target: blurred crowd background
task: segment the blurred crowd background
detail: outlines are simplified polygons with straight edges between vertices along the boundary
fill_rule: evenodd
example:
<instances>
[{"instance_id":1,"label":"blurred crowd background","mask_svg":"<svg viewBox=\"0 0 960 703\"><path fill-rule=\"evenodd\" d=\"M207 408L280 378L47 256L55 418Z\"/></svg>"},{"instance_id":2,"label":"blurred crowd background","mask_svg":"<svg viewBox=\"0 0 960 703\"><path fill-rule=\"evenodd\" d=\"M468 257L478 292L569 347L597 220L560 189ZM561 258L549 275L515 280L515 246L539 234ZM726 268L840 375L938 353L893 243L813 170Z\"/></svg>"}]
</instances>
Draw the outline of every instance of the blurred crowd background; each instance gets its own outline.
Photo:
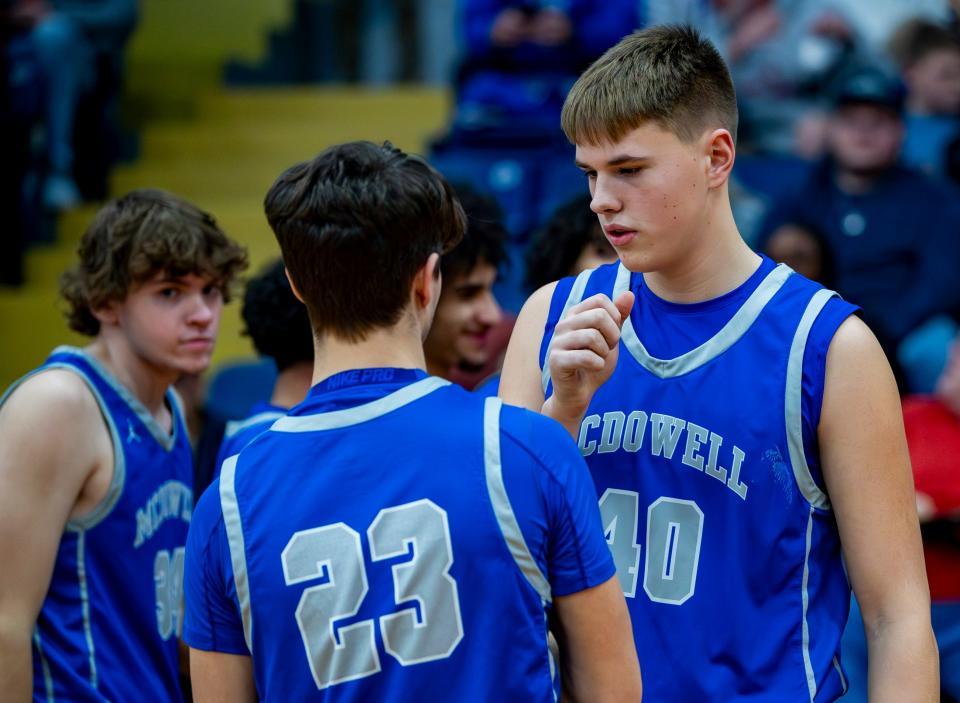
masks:
<instances>
[{"instance_id":1,"label":"blurred crowd background","mask_svg":"<svg viewBox=\"0 0 960 703\"><path fill-rule=\"evenodd\" d=\"M945 0L541 0L283 0L194 3L172 0L0 0L0 126L3 229L0 282L29 293L33 254L71 249L71 238L83 225L86 205L138 185L169 187L230 220L236 208L216 208L225 193L246 199L238 237L253 245L254 260L265 258L270 243L256 205L277 170L343 138L391 139L426 156L448 177L494 199L510 237L497 288L499 304L515 313L530 287L567 270L527 270L553 263L543 232L558 209L566 207L570 223L587 203L572 204L586 189L557 121L565 93L581 70L625 34L647 24L684 22L696 26L720 48L732 70L740 103L739 154L732 190L737 222L749 243L829 285L860 306L890 356L905 391L929 392L944 365L960 302L960 277L954 274L960 213L954 191L960 183L960 43L956 3ZM4 293L0 318L46 320L55 306L24 307ZM40 352L30 347L30 359L15 355L3 381L30 367ZM227 341L221 359L250 350Z\"/></svg>"},{"instance_id":2,"label":"blurred crowd background","mask_svg":"<svg viewBox=\"0 0 960 703\"><path fill-rule=\"evenodd\" d=\"M468 313L490 347L458 380L471 387L495 368L517 311L533 288L614 257L589 209L586 184L558 124L565 93L583 69L627 33L654 23L691 23L714 42L728 61L737 89L740 112L737 161L731 186L735 218L749 244L856 302L887 352L905 397L908 436L914 436L914 462L923 511L952 547L938 598L960 601L956 527L960 467L942 461L960 442L960 350L953 357L960 306L960 0L218 0L0 0L0 324L5 345L0 364L1 386L36 365L57 342L81 342L63 331L55 284L99 202L136 187L166 187L214 213L228 233L249 247L254 272L277 254L262 212L262 196L280 170L336 142L352 139L391 140L403 149L424 154L469 200L477 230L493 225L504 241L480 257L496 269L496 287ZM243 415L271 389L277 370L270 358L258 362L235 305L223 324L212 380L186 379L181 388L202 415L221 424Z\"/></svg>"}]
</instances>

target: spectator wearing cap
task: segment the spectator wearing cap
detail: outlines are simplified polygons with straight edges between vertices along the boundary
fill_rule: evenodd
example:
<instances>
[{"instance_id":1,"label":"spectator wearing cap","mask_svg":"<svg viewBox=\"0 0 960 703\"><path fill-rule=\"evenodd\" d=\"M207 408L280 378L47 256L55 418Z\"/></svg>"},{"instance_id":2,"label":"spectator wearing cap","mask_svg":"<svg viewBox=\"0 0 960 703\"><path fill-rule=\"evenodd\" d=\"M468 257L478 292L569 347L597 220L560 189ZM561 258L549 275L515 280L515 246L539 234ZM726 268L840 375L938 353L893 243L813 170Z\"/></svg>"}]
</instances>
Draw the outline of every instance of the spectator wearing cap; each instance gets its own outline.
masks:
<instances>
[{"instance_id":1,"label":"spectator wearing cap","mask_svg":"<svg viewBox=\"0 0 960 703\"><path fill-rule=\"evenodd\" d=\"M757 247L762 249L769 234L785 222L803 221L823 232L834 262L835 287L844 297L858 305L896 368L900 346L913 333L906 348L914 352L900 380L913 390L929 390L940 369L945 361L947 346L954 327L948 316L960 307L960 280L955 270L960 244L960 205L948 190L922 174L900 166L898 158L904 134L903 109L905 94L902 82L876 67L857 67L838 81L826 127L827 154L803 187L772 207Z\"/></svg>"}]
</instances>

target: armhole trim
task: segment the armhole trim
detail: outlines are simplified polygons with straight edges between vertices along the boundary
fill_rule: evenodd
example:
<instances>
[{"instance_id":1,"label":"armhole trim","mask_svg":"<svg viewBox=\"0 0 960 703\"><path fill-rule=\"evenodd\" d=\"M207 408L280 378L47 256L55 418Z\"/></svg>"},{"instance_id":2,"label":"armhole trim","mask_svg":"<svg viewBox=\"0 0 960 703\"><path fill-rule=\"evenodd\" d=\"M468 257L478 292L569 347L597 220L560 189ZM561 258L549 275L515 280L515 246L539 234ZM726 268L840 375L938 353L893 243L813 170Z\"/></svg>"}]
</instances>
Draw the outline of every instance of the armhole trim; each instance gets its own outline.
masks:
<instances>
[{"instance_id":1,"label":"armhole trim","mask_svg":"<svg viewBox=\"0 0 960 703\"><path fill-rule=\"evenodd\" d=\"M516 564L526 579L545 603L551 602L552 595L549 582L540 569L526 543L509 500L503 479L500 448L500 413L503 403L497 398L486 398L484 408L484 458L486 482L488 493L500 531Z\"/></svg>"},{"instance_id":2,"label":"armhole trim","mask_svg":"<svg viewBox=\"0 0 960 703\"><path fill-rule=\"evenodd\" d=\"M247 570L244 538L235 487L235 474L238 454L226 459L223 464L220 477L220 502L228 543L236 591L240 609L245 641L249 652L253 653L252 643L253 627L248 575Z\"/></svg>"},{"instance_id":3,"label":"armhole trim","mask_svg":"<svg viewBox=\"0 0 960 703\"><path fill-rule=\"evenodd\" d=\"M4 404L10 395L21 385L30 378L51 369L66 370L75 374L82 379L93 396L110 437L113 455L113 471L110 483L104 496L88 513L78 518L67 520L65 531L78 532L91 529L105 519L112 511L122 494L125 483L125 455L120 437L103 397L90 377L81 369L73 365L60 362L55 362L38 368L16 381L0 398L0 407Z\"/></svg>"},{"instance_id":4,"label":"armhole trim","mask_svg":"<svg viewBox=\"0 0 960 703\"><path fill-rule=\"evenodd\" d=\"M802 426L802 403L803 361L807 343L812 326L830 299L838 295L829 289L821 289L812 296L802 316L792 342L787 368L784 409L788 451L791 465L797 485L801 493L812 507L823 510L831 509L829 498L814 481L805 455Z\"/></svg>"}]
</instances>

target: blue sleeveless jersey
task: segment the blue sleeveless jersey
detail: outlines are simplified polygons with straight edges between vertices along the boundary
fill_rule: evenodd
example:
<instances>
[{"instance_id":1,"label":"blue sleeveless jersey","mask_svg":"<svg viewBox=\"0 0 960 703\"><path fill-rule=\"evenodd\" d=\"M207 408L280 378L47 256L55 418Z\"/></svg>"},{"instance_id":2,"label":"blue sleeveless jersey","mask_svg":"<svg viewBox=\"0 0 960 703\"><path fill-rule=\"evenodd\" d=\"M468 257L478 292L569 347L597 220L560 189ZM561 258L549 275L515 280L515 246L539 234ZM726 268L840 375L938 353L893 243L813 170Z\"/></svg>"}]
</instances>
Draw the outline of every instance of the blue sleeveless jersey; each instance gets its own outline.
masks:
<instances>
[{"instance_id":1,"label":"blue sleeveless jersey","mask_svg":"<svg viewBox=\"0 0 960 703\"><path fill-rule=\"evenodd\" d=\"M293 701L499 701L554 701L557 693L555 666L547 645L547 620L553 599L604 583L616 572L601 529L594 488L576 447L559 425L535 414L474 395L441 379L404 369L364 369L337 375L314 387L304 402L224 463L220 478L199 501L188 544L186 583L187 608L184 639L196 649L251 655L260 700Z\"/></svg>"},{"instance_id":2,"label":"blue sleeveless jersey","mask_svg":"<svg viewBox=\"0 0 960 703\"><path fill-rule=\"evenodd\" d=\"M217 457L213 477L219 476L221 466L225 459L236 454L254 438L268 429L278 419L287 413L287 409L264 402L258 402L253 407L248 417L243 419L230 421L225 424L224 436Z\"/></svg>"},{"instance_id":3,"label":"blue sleeveless jersey","mask_svg":"<svg viewBox=\"0 0 960 703\"><path fill-rule=\"evenodd\" d=\"M60 543L47 596L40 611L33 638L34 701L182 701L179 683L178 640L182 619L182 584L186 538L193 508L191 448L177 399L171 389L166 397L173 416L173 435L163 432L146 409L93 358L78 348L60 347L31 375L50 369L66 369L79 375L94 394L112 438L115 470L106 497L88 516L68 522Z\"/></svg>"},{"instance_id":4,"label":"blue sleeveless jersey","mask_svg":"<svg viewBox=\"0 0 960 703\"><path fill-rule=\"evenodd\" d=\"M603 524L631 615L644 681L644 700L655 703L705 701L833 701L846 688L838 658L840 638L847 616L849 593L835 520L820 476L816 440L827 347L839 324L857 308L785 267L764 259L756 273L740 288L716 300L690 305L673 304L655 297L644 285L643 277L615 263L560 282L554 294L541 351L542 370L555 325L573 304L599 292L611 297L630 288L638 299L623 327L617 369L592 400L581 425L578 442L596 484ZM552 392L548 371L542 371L545 393Z\"/></svg>"}]
</instances>

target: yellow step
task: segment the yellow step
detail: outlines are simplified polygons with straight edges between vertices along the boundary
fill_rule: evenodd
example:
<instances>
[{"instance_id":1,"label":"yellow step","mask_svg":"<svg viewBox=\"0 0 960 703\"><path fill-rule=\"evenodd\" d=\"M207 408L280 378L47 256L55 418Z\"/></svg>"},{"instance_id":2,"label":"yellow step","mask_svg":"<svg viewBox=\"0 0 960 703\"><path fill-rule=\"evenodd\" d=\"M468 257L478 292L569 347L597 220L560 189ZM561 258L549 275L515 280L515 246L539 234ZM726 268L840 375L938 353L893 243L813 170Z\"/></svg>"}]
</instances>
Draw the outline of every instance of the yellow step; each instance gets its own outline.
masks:
<instances>
[{"instance_id":1,"label":"yellow step","mask_svg":"<svg viewBox=\"0 0 960 703\"><path fill-rule=\"evenodd\" d=\"M313 88L238 90L209 87L190 101L192 119L155 122L144 129L141 161L118 169L112 177L112 191L119 194L138 187L162 187L177 193L212 213L226 232L249 249L253 272L279 252L261 208L266 191L283 169L310 158L329 145L353 139L390 140L403 150L423 153L427 140L438 132L447 120L449 96L444 91L407 87L379 91L348 88ZM84 338L67 331L56 286L62 271L74 262L77 243L98 208L88 205L61 217L57 245L33 249L27 258L28 283L19 290L0 289L0 334L9 342L0 360L0 388L41 362L52 347L62 343L83 344ZM214 364L252 354L248 338L244 337L237 302L225 309Z\"/></svg>"}]
</instances>

